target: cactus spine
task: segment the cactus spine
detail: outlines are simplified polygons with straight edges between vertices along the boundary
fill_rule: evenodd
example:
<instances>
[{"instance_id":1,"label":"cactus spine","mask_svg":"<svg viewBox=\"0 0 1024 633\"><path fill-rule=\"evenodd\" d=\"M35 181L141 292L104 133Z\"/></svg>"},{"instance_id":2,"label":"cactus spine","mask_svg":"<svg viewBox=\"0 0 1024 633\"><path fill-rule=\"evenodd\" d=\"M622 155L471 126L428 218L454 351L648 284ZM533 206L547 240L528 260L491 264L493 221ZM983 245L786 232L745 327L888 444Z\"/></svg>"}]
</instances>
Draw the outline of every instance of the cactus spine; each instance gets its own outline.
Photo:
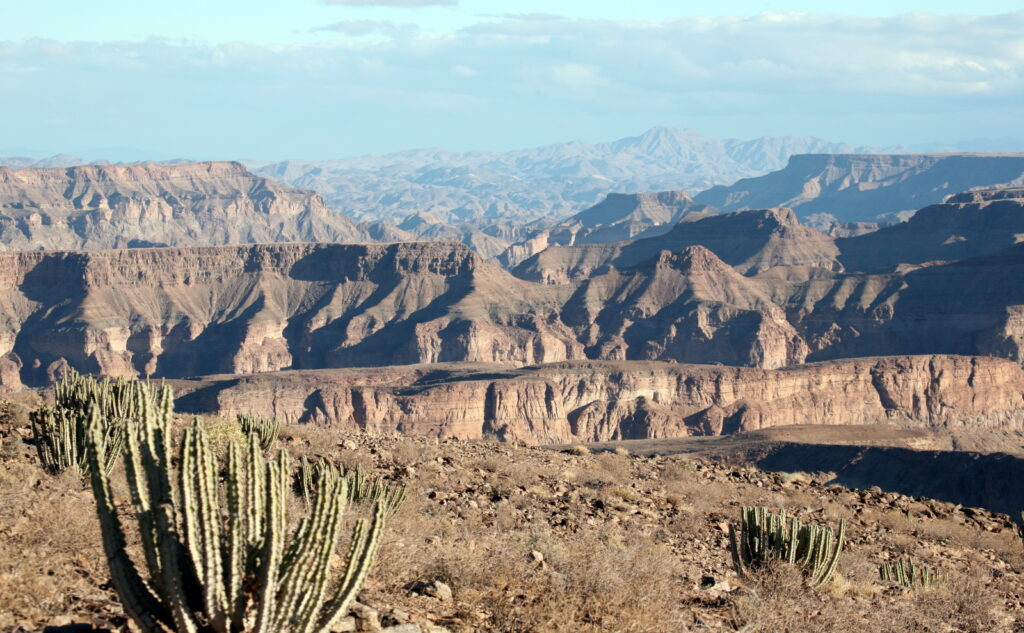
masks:
<instances>
[{"instance_id":1,"label":"cactus spine","mask_svg":"<svg viewBox=\"0 0 1024 633\"><path fill-rule=\"evenodd\" d=\"M343 467L324 459L309 461L304 457L300 460L296 475L296 489L309 505L315 500L318 483L325 478L335 481L344 480L348 503L358 503L379 504L384 508L385 517L392 517L407 500L407 484L397 485L390 483L382 477L369 477L358 468L346 471Z\"/></svg>"},{"instance_id":2,"label":"cactus spine","mask_svg":"<svg viewBox=\"0 0 1024 633\"><path fill-rule=\"evenodd\" d=\"M106 473L113 466L122 450L126 420L137 414L137 400L135 393L141 391L148 399L153 398L149 383L121 380L100 380L79 374L72 369L63 372L55 387L55 403L30 413L34 438L40 460L45 469L55 474L74 467L82 477L87 476L87 464L84 453L85 429L93 408L97 408L103 427L103 440L106 445L106 460L102 465Z\"/></svg>"},{"instance_id":3,"label":"cactus spine","mask_svg":"<svg viewBox=\"0 0 1024 633\"><path fill-rule=\"evenodd\" d=\"M771 559L780 560L797 565L803 569L811 586L821 586L829 582L834 575L845 539L846 521L840 520L838 533L834 533L832 528L802 524L795 516L788 519L784 510L777 514L770 512L765 507L743 507L738 528L730 523L728 536L734 567L741 576Z\"/></svg>"},{"instance_id":4,"label":"cactus spine","mask_svg":"<svg viewBox=\"0 0 1024 633\"><path fill-rule=\"evenodd\" d=\"M240 414L235 418L239 424L244 435L249 436L255 436L258 440L261 449L265 451L269 450L278 437L280 426L278 422L272 418L262 418L250 413L248 414Z\"/></svg>"},{"instance_id":5,"label":"cactus spine","mask_svg":"<svg viewBox=\"0 0 1024 633\"><path fill-rule=\"evenodd\" d=\"M112 582L128 614L144 633L174 631L178 633L325 633L345 613L365 579L380 542L385 510L378 503L371 520L357 520L341 578L332 585L329 564L336 544L346 500L345 481L322 480L317 487L316 502L291 536L287 533L286 503L290 474L286 452L268 462L264 460L256 437L249 436L244 447L229 446L224 483L219 485L218 464L202 428L197 424L186 430L177 454L179 469L172 471L171 426L171 389L162 386L155 403L139 401L139 418L129 420L124 462L145 565L137 565L127 553L125 532L112 493L109 478L97 466L106 459L100 416L94 409L87 427L86 451Z\"/></svg>"},{"instance_id":6,"label":"cactus spine","mask_svg":"<svg viewBox=\"0 0 1024 633\"><path fill-rule=\"evenodd\" d=\"M893 562L888 562L879 566L879 573L882 581L893 583L912 589L928 589L941 580L941 575L937 569L924 566L916 566L910 557L898 559Z\"/></svg>"}]
</instances>

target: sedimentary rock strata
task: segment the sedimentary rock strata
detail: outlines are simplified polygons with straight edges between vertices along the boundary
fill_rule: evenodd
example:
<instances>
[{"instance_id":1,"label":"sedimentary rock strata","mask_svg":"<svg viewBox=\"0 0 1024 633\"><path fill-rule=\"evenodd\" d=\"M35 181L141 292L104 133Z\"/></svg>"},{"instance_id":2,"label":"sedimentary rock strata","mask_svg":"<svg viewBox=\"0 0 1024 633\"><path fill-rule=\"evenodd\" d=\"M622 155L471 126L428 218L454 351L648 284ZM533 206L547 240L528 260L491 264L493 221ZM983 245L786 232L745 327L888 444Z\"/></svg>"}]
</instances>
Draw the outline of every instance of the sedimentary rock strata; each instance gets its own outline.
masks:
<instances>
[{"instance_id":1,"label":"sedimentary rock strata","mask_svg":"<svg viewBox=\"0 0 1024 633\"><path fill-rule=\"evenodd\" d=\"M397 431L408 434L470 438L488 437L534 443L559 443L724 434L794 424L892 424L933 428L959 425L1014 430L1024 429L1024 370L1016 363L1000 359L938 355L855 359L811 364L777 370L648 362L574 361L513 370L493 365L426 365L360 370L285 371L273 374L215 377L193 381L175 381L180 409L194 412L219 411L230 414L252 410L271 412L284 422L329 424L378 432Z\"/></svg>"},{"instance_id":2,"label":"sedimentary rock strata","mask_svg":"<svg viewBox=\"0 0 1024 633\"><path fill-rule=\"evenodd\" d=\"M197 245L291 241L365 241L369 237L347 217L328 208L319 194L282 185L251 174L238 162L202 162L177 164L91 165L63 168L12 169L0 166L0 249L17 250L48 249L94 249L178 245Z\"/></svg>"}]
</instances>

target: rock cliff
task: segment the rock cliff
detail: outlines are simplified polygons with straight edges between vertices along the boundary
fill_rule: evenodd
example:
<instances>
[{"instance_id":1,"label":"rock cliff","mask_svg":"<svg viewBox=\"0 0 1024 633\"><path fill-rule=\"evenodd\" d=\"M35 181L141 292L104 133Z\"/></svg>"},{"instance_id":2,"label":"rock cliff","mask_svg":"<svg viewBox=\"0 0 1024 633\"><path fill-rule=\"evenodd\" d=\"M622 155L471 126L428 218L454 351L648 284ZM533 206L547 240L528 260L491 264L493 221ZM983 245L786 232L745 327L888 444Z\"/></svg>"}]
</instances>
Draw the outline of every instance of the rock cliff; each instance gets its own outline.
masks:
<instances>
[{"instance_id":1,"label":"rock cliff","mask_svg":"<svg viewBox=\"0 0 1024 633\"><path fill-rule=\"evenodd\" d=\"M557 319L561 291L518 281L461 245L433 243L378 245L342 244L298 244L65 252L28 252L1 254L0 289L4 352L23 363L22 376L28 382L45 381L50 364L65 361L82 370L112 375L184 376L225 372L269 371L287 367L357 366L466 360L523 364L581 357L581 347Z\"/></svg>"},{"instance_id":2,"label":"rock cliff","mask_svg":"<svg viewBox=\"0 0 1024 633\"><path fill-rule=\"evenodd\" d=\"M907 221L859 236L836 240L836 246L841 252L840 260L847 269L863 271L892 269L899 264L917 264L932 261L952 261L991 253L1010 247L1024 239L1024 188L1001 188L969 191L949 197L945 202L926 207L918 211Z\"/></svg>"},{"instance_id":3,"label":"rock cliff","mask_svg":"<svg viewBox=\"0 0 1024 633\"><path fill-rule=\"evenodd\" d=\"M208 162L175 164L93 165L64 168L0 169L0 248L13 250L46 249L85 249L294 241L364 241L369 238L350 219L329 209L318 194L287 187L254 175L238 163Z\"/></svg>"},{"instance_id":4,"label":"rock cliff","mask_svg":"<svg viewBox=\"0 0 1024 633\"><path fill-rule=\"evenodd\" d=\"M82 371L113 375L177 377L208 374L446 362L485 362L516 366L576 359L615 360L668 360L776 368L805 362L873 355L953 353L1024 360L1024 243L978 258L899 267L885 273L854 273L813 266L778 266L746 277L702 245L659 251L631 266L605 266L578 283L546 284L519 279L458 243L326 244L293 244L137 249L105 251L32 251L0 254L0 386L44 383L66 363Z\"/></svg>"},{"instance_id":5,"label":"rock cliff","mask_svg":"<svg viewBox=\"0 0 1024 633\"><path fill-rule=\"evenodd\" d=\"M873 221L884 215L892 219L903 212L911 212L928 205L942 202L945 197L973 188L1008 184L1020 180L1024 174L1024 154L908 154L902 155L802 154L792 156L785 168L762 176L742 179L731 185L713 187L695 196L695 201L727 211L783 206L794 208L802 219L820 213L840 222Z\"/></svg>"},{"instance_id":6,"label":"rock cliff","mask_svg":"<svg viewBox=\"0 0 1024 633\"><path fill-rule=\"evenodd\" d=\"M621 268L635 265L656 256L663 250L676 252L691 246L704 246L742 273L753 274L778 266L801 266L837 269L839 252L833 239L800 223L791 209L778 208L700 216L692 221L680 222L663 235L609 244L591 244L564 246L552 246L529 258L513 269L513 273L520 278L548 283L568 283L581 280L610 265Z\"/></svg>"},{"instance_id":7,"label":"rock cliff","mask_svg":"<svg viewBox=\"0 0 1024 633\"><path fill-rule=\"evenodd\" d=\"M291 368L347 367L461 361L502 363L513 366L581 358L713 361L773 367L802 361L807 350L782 311L759 286L701 247L692 247L596 277L579 287L526 282L483 260L464 245L445 243L405 243L397 244L299 244L61 252L0 253L0 355L6 354L0 378L7 387L18 387L15 375L28 384L43 383L65 362L83 371L123 376L148 375L171 377L229 372L243 373Z\"/></svg>"},{"instance_id":8,"label":"rock cliff","mask_svg":"<svg viewBox=\"0 0 1024 633\"><path fill-rule=\"evenodd\" d=\"M722 434L795 424L892 424L925 428L964 426L1024 430L1024 372L1018 364L1000 359L935 355L854 359L772 370L649 362L574 361L512 370L496 366L439 365L353 370L288 371L269 374L174 381L180 409L193 412L220 411L229 414L253 409L275 414L281 421L338 425L345 428L462 438L488 437L534 443L557 443Z\"/></svg>"}]
</instances>

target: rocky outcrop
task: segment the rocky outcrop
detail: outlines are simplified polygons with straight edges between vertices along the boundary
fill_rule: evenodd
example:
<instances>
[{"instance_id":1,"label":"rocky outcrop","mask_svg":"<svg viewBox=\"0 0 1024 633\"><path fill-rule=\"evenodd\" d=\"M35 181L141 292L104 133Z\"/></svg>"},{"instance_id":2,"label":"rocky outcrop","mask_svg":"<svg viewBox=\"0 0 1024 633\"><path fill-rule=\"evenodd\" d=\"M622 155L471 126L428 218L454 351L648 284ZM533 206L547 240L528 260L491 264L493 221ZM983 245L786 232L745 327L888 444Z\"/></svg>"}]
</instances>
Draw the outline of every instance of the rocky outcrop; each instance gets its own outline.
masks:
<instances>
[{"instance_id":1,"label":"rocky outcrop","mask_svg":"<svg viewBox=\"0 0 1024 633\"><path fill-rule=\"evenodd\" d=\"M777 275L757 279L777 304L784 306L788 318L810 347L809 360L888 354L952 353L957 354L984 354L1024 361L1024 289L1020 282L1024 273L1024 243L994 254L952 262L941 262L923 266L901 265L894 271L883 274L818 274L787 280Z\"/></svg>"},{"instance_id":2,"label":"rocky outcrop","mask_svg":"<svg viewBox=\"0 0 1024 633\"><path fill-rule=\"evenodd\" d=\"M338 425L345 428L470 439L487 437L541 443L715 435L795 424L890 424L927 428L967 426L1021 431L1024 427L1024 372L1018 364L995 358L947 356L869 358L810 364L778 370L674 364L658 362L565 362L515 370L492 366L439 365L357 370L294 371L174 382L180 410L193 412L220 411L226 414L255 410L270 412L284 422Z\"/></svg>"},{"instance_id":3,"label":"rocky outcrop","mask_svg":"<svg viewBox=\"0 0 1024 633\"><path fill-rule=\"evenodd\" d=\"M874 221L883 216L893 219L904 212L909 213L928 205L942 202L945 197L973 188L1012 183L1024 177L1024 154L910 154L900 155L802 154L791 157L785 168L762 176L742 179L731 185L713 187L697 195L694 201L728 211L784 206L794 208L801 218L823 213L838 222Z\"/></svg>"},{"instance_id":4,"label":"rocky outcrop","mask_svg":"<svg viewBox=\"0 0 1024 633\"><path fill-rule=\"evenodd\" d=\"M562 311L563 321L579 333L590 358L615 359L678 359L693 363L717 362L773 368L802 362L808 352L796 331L786 320L785 313L754 283L702 246L687 246L676 254L666 250L638 265L593 276L581 284Z\"/></svg>"},{"instance_id":5,"label":"rocky outcrop","mask_svg":"<svg viewBox=\"0 0 1024 633\"><path fill-rule=\"evenodd\" d=\"M607 267L574 284L543 284L518 279L457 243L405 243L401 244L291 244L100 251L0 253L0 385L11 388L45 383L66 364L86 372L123 376L177 377L208 374L446 362L485 362L516 366L575 359L668 360L776 368L812 361L889 354L982 354L1024 361L1024 243L991 255L954 262L906 266L880 274L844 273L821 267L780 266L746 277L701 245L661 251L630 267Z\"/></svg>"},{"instance_id":6,"label":"rocky outcrop","mask_svg":"<svg viewBox=\"0 0 1024 633\"><path fill-rule=\"evenodd\" d=\"M671 231L678 223L695 221L714 214L714 209L693 203L692 197L686 191L662 191L664 192L630 194L610 193L599 203L552 226L532 231L527 238L507 246L495 259L502 265L510 270L548 247L612 243L661 235Z\"/></svg>"},{"instance_id":7,"label":"rocky outcrop","mask_svg":"<svg viewBox=\"0 0 1024 633\"><path fill-rule=\"evenodd\" d=\"M5 376L33 384L46 382L61 362L83 371L118 376L174 377L220 373L245 373L294 368L354 367L459 361L501 363L514 366L571 359L650 359L732 363L774 367L803 361L807 349L761 287L738 273L705 248L694 247L595 277L580 287L539 284L518 279L457 243L405 243L401 244L300 244L0 254L0 354L11 354Z\"/></svg>"},{"instance_id":8,"label":"rocky outcrop","mask_svg":"<svg viewBox=\"0 0 1024 633\"><path fill-rule=\"evenodd\" d=\"M562 246L553 246L528 259L512 270L520 278L547 283L568 283L584 279L608 266L629 267L657 256L663 250L678 252L690 246L706 247L724 261L743 273L754 274L779 266L798 266L823 268L828 270L839 269L837 259L839 252L831 238L799 223L791 209L778 208L697 217L694 221L680 222L663 235L621 243Z\"/></svg>"},{"instance_id":9,"label":"rocky outcrop","mask_svg":"<svg viewBox=\"0 0 1024 633\"><path fill-rule=\"evenodd\" d=\"M45 381L45 367L62 358L80 370L117 376L134 375L178 376L230 372L270 371L288 367L362 366L462 360L526 364L580 357L582 353L571 332L558 324L559 291L517 281L461 245L416 243L381 245L299 244L81 252L29 252L0 254L3 271L0 283L3 353L13 352L25 366L21 374L29 383Z\"/></svg>"},{"instance_id":10,"label":"rocky outcrop","mask_svg":"<svg viewBox=\"0 0 1024 633\"><path fill-rule=\"evenodd\" d=\"M928 206L918 211L907 221L863 235L837 240L836 245L841 252L839 259L848 270L867 271L890 270L900 264L917 264L932 261L954 261L996 252L1014 245L1024 239L1024 188L1003 188L999 189L973 190L952 196L943 203Z\"/></svg>"},{"instance_id":11,"label":"rocky outcrop","mask_svg":"<svg viewBox=\"0 0 1024 633\"><path fill-rule=\"evenodd\" d=\"M238 163L208 162L175 164L93 165L64 168L0 169L0 249L95 249L178 245L193 245L296 241L367 241L366 233L345 216L330 210L317 193L293 189L254 175Z\"/></svg>"}]
</instances>

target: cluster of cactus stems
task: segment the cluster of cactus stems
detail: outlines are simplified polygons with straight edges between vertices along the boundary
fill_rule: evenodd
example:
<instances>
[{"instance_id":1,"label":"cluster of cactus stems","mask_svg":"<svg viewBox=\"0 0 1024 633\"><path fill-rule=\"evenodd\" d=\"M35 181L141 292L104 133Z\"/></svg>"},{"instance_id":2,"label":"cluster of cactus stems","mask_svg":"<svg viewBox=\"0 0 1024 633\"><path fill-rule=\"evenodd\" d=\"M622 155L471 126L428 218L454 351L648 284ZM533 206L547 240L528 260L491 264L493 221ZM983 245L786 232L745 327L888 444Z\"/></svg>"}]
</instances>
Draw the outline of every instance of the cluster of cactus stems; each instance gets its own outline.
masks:
<instances>
[{"instance_id":1,"label":"cluster of cactus stems","mask_svg":"<svg viewBox=\"0 0 1024 633\"><path fill-rule=\"evenodd\" d=\"M787 519L785 511L774 513L763 507L744 507L741 511L739 529L730 524L728 534L734 566L740 575L745 575L749 569L753 569L770 560L780 560L797 565L803 569L811 586L820 586L829 582L834 576L845 539L846 521L840 520L838 533L833 532L832 528L806 524L793 517Z\"/></svg>"},{"instance_id":2,"label":"cluster of cactus stems","mask_svg":"<svg viewBox=\"0 0 1024 633\"><path fill-rule=\"evenodd\" d=\"M291 481L287 453L281 452L274 460L265 461L256 437L249 435L244 447L229 445L223 479L203 428L196 424L186 430L177 452L178 468L174 471L171 433L172 401L170 388L161 386L155 403L138 396L139 416L128 419L124 464L142 551L138 565L127 553L125 532L108 477L98 466L106 461L102 419L94 407L87 426L86 451L112 584L130 617L142 632L211 633L326 633L347 610L364 582L380 542L384 520L384 506L375 506L372 519L356 521L341 575L332 584L330 569L347 497L346 481L324 478L317 486L316 501L291 535L287 529L286 502Z\"/></svg>"},{"instance_id":3,"label":"cluster of cactus stems","mask_svg":"<svg viewBox=\"0 0 1024 633\"><path fill-rule=\"evenodd\" d=\"M116 461L123 447L126 421L138 415L138 402L152 402L153 390L148 382L103 379L97 380L70 369L64 371L55 386L54 403L30 413L33 434L40 460L44 468L55 474L74 467L82 477L89 475L84 450L86 425L93 409L97 410L103 425L103 437L106 459L100 466L107 473Z\"/></svg>"},{"instance_id":4,"label":"cluster of cactus stems","mask_svg":"<svg viewBox=\"0 0 1024 633\"><path fill-rule=\"evenodd\" d=\"M333 481L344 481L347 498L347 502L377 504L384 508L385 516L390 517L398 511L407 499L407 484L395 485L381 477L370 477L357 468L346 471L343 467L322 459L310 461L303 457L300 461L296 478L296 486L299 493L310 504L315 501L320 482L326 479Z\"/></svg>"},{"instance_id":5,"label":"cluster of cactus stems","mask_svg":"<svg viewBox=\"0 0 1024 633\"><path fill-rule=\"evenodd\" d=\"M879 565L879 573L882 581L897 584L912 589L927 589L941 581L941 575L937 569L924 566L916 566L912 559L908 557Z\"/></svg>"},{"instance_id":6,"label":"cluster of cactus stems","mask_svg":"<svg viewBox=\"0 0 1024 633\"><path fill-rule=\"evenodd\" d=\"M251 413L247 414L239 414L236 419L239 424L244 435L256 437L262 450L266 451L270 449L278 437L280 426L278 422L272 418L262 418Z\"/></svg>"}]
</instances>

